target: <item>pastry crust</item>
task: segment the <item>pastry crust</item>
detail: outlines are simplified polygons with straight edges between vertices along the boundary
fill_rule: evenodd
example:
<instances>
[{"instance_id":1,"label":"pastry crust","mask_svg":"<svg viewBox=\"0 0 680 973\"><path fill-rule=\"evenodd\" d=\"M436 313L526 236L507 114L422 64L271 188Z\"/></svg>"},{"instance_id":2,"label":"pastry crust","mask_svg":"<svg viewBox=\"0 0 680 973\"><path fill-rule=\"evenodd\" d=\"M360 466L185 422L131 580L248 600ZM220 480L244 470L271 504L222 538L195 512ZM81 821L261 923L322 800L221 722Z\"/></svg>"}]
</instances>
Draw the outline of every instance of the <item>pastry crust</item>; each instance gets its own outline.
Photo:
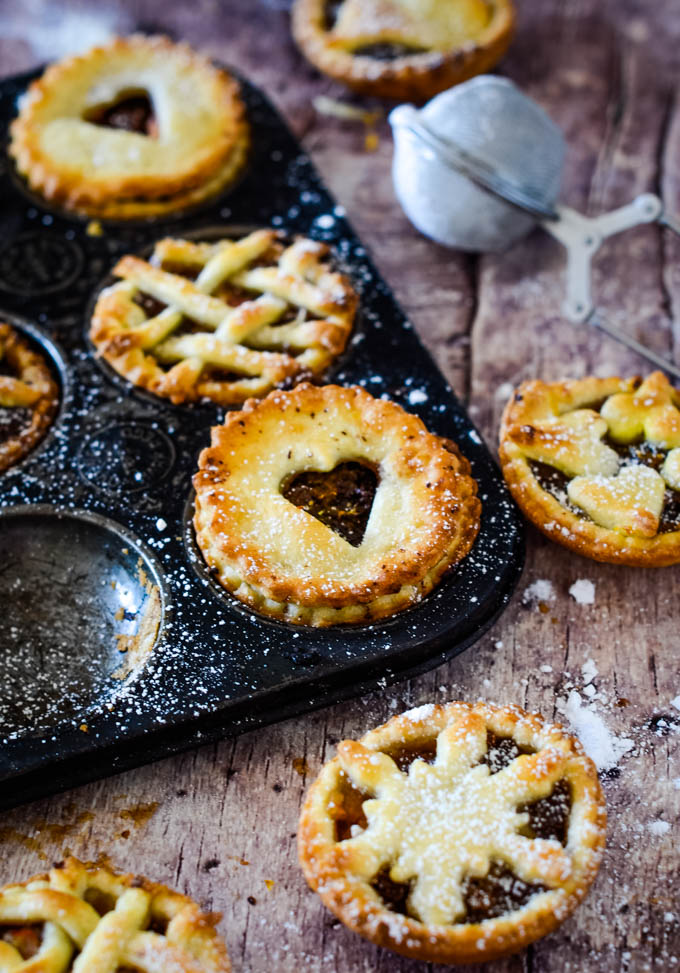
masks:
<instances>
[{"instance_id":1,"label":"pastry crust","mask_svg":"<svg viewBox=\"0 0 680 973\"><path fill-rule=\"evenodd\" d=\"M546 536L576 552L599 561L643 567L665 566L680 562L680 528L660 531L664 492L675 490L672 472L674 467L673 446L680 441L680 395L661 372L654 372L644 382L639 378L595 378L549 383L538 380L525 382L516 390L504 410L500 435L500 458L505 480L522 511ZM619 457L615 447L640 443L670 453L653 467ZM540 462L566 474L565 495L558 498L540 483L531 462Z\"/></svg>"},{"instance_id":2,"label":"pastry crust","mask_svg":"<svg viewBox=\"0 0 680 973\"><path fill-rule=\"evenodd\" d=\"M45 358L17 331L5 323L0 323L0 472L22 460L37 444L43 437L51 424L57 411L59 395L57 386ZM11 420L14 410L25 410L26 422L17 422L17 428L13 429ZM9 433L4 428L3 416L8 419Z\"/></svg>"},{"instance_id":3,"label":"pastry crust","mask_svg":"<svg viewBox=\"0 0 680 973\"><path fill-rule=\"evenodd\" d=\"M507 50L514 31L515 13L511 0L464 0L463 4L453 5L444 0L345 0L340 5L335 25L327 26L327 0L295 0L292 10L292 28L296 41L307 58L321 71L362 93L390 99L424 101L451 86L490 69ZM419 53L405 54L386 60L358 53L362 49L396 46L415 49Z\"/></svg>"},{"instance_id":4,"label":"pastry crust","mask_svg":"<svg viewBox=\"0 0 680 973\"><path fill-rule=\"evenodd\" d=\"M135 218L156 215L190 206L221 190L237 173L244 162L248 141L248 129L237 83L226 73L184 44L173 44L168 38L132 35L53 64L29 89L21 101L19 114L12 124L9 151L31 187L51 201L96 217ZM130 92L149 92L158 129L157 137L96 124L88 120L100 106L112 105Z\"/></svg>"},{"instance_id":5,"label":"pastry crust","mask_svg":"<svg viewBox=\"0 0 680 973\"><path fill-rule=\"evenodd\" d=\"M419 960L437 963L483 962L513 953L555 929L584 898L597 873L605 842L606 809L596 770L578 740L558 726L519 708L456 702L445 705L426 705L398 716L355 741L339 743L337 756L324 766L308 794L301 815L298 836L299 860L308 883L343 923L374 943ZM511 896L490 918L467 920L470 906L468 881L488 879L500 860L526 890L514 909ZM564 841L536 836L528 808L553 797L557 787L566 795ZM399 913L389 908L384 894L379 894L378 875L385 873L408 893ZM512 738L517 755L505 758L496 772L489 743ZM411 753L408 770L398 755ZM492 897L486 911L494 913Z\"/></svg>"},{"instance_id":6,"label":"pastry crust","mask_svg":"<svg viewBox=\"0 0 680 973\"><path fill-rule=\"evenodd\" d=\"M467 555L479 530L480 504L468 464L454 446L428 432L421 420L391 402L375 399L362 388L316 387L305 383L290 391L273 391L262 402L248 401L241 412L228 414L224 425L212 428L211 446L201 453L194 483L196 494L195 530L199 546L216 580L250 607L290 622L317 626L366 623L393 614L422 599L437 584L447 568ZM379 482L362 542L356 547L309 513L283 498L281 487L302 471L329 472L346 460L366 464L377 472Z\"/></svg>"},{"instance_id":7,"label":"pastry crust","mask_svg":"<svg viewBox=\"0 0 680 973\"><path fill-rule=\"evenodd\" d=\"M98 353L120 374L136 385L176 403L208 400L224 406L242 404L247 398L264 395L277 385L322 373L345 348L359 301L349 279L328 267L329 247L302 237L285 247L274 230L258 230L236 241L224 239L207 244L167 238L156 244L150 263L129 254L120 260L112 272L123 279L100 293L93 314L89 335ZM147 312L138 301L145 296L154 302Z\"/></svg>"},{"instance_id":8,"label":"pastry crust","mask_svg":"<svg viewBox=\"0 0 680 973\"><path fill-rule=\"evenodd\" d=\"M7 885L0 889L0 967L24 969L22 945L31 945L30 953L37 948L30 969L80 973L115 973L120 967L144 971L171 970L180 973L230 973L231 968L226 947L214 928L221 916L203 913L192 899L133 874L119 875L102 866L69 858L46 874L37 876L23 883ZM43 927L41 942L36 936L41 923Z\"/></svg>"}]
</instances>

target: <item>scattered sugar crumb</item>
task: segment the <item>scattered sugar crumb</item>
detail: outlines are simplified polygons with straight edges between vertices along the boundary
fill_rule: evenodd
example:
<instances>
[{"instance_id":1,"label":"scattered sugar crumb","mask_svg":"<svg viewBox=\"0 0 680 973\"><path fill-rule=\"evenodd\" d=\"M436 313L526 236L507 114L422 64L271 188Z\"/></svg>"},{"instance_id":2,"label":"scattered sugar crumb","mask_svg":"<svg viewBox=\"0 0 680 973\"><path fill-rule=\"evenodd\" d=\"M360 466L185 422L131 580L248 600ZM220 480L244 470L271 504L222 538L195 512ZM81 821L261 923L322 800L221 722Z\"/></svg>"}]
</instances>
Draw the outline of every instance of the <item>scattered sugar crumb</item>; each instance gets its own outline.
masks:
<instances>
[{"instance_id":1,"label":"scattered sugar crumb","mask_svg":"<svg viewBox=\"0 0 680 973\"><path fill-rule=\"evenodd\" d=\"M495 393L495 397L500 400L507 400L512 394L514 390L513 384L509 382L504 382L498 386Z\"/></svg>"},{"instance_id":2,"label":"scattered sugar crumb","mask_svg":"<svg viewBox=\"0 0 680 973\"><path fill-rule=\"evenodd\" d=\"M618 737L610 731L599 714L584 707L582 699L576 690L571 690L567 701L565 712L574 731L581 741L587 753L596 765L598 771L608 770L617 765L620 758L634 748L632 739Z\"/></svg>"},{"instance_id":3,"label":"scattered sugar crumb","mask_svg":"<svg viewBox=\"0 0 680 973\"><path fill-rule=\"evenodd\" d=\"M498 640L494 643L494 647L497 649L502 649L504 644L502 640Z\"/></svg>"},{"instance_id":4,"label":"scattered sugar crumb","mask_svg":"<svg viewBox=\"0 0 680 973\"><path fill-rule=\"evenodd\" d=\"M156 526L159 531L164 531L167 526L167 522L161 517L156 520Z\"/></svg>"},{"instance_id":5,"label":"scattered sugar crumb","mask_svg":"<svg viewBox=\"0 0 680 973\"><path fill-rule=\"evenodd\" d=\"M555 592L551 581L544 579L537 579L524 590L522 600L524 604L539 602L548 602L555 599Z\"/></svg>"},{"instance_id":6,"label":"scattered sugar crumb","mask_svg":"<svg viewBox=\"0 0 680 973\"><path fill-rule=\"evenodd\" d=\"M659 819L648 823L648 830L656 836L662 836L666 834L670 831L670 826L669 822Z\"/></svg>"},{"instance_id":7,"label":"scattered sugar crumb","mask_svg":"<svg viewBox=\"0 0 680 973\"><path fill-rule=\"evenodd\" d=\"M569 589L570 594L578 604L586 605L590 605L594 604L595 598L595 585L590 579L578 579L573 583Z\"/></svg>"},{"instance_id":8,"label":"scattered sugar crumb","mask_svg":"<svg viewBox=\"0 0 680 973\"><path fill-rule=\"evenodd\" d=\"M414 389L409 392L408 397L409 404L414 405L421 404L427 401L428 395L422 390L418 389Z\"/></svg>"},{"instance_id":9,"label":"scattered sugar crumb","mask_svg":"<svg viewBox=\"0 0 680 973\"><path fill-rule=\"evenodd\" d=\"M541 665L540 667L540 671L547 674L547 673L551 673L554 671L553 670L552 666L545 664L547 665Z\"/></svg>"},{"instance_id":10,"label":"scattered sugar crumb","mask_svg":"<svg viewBox=\"0 0 680 973\"><path fill-rule=\"evenodd\" d=\"M599 673L599 671L596 664L592 658L588 658L585 663L582 664L581 669L584 685L590 684Z\"/></svg>"},{"instance_id":11,"label":"scattered sugar crumb","mask_svg":"<svg viewBox=\"0 0 680 973\"><path fill-rule=\"evenodd\" d=\"M671 701L670 705L679 710L680 710L680 695L678 695L672 700Z\"/></svg>"}]
</instances>

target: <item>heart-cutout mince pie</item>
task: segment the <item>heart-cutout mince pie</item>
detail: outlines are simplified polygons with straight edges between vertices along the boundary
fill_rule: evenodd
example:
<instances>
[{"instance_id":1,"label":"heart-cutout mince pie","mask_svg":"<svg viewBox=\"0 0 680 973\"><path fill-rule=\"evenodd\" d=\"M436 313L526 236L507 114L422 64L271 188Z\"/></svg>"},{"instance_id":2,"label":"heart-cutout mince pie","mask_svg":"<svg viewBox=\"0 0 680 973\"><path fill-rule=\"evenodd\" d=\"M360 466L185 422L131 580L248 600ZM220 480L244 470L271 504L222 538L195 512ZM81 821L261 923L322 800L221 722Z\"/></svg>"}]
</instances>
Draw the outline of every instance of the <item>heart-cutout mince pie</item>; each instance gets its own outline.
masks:
<instances>
[{"instance_id":1,"label":"heart-cutout mince pie","mask_svg":"<svg viewBox=\"0 0 680 973\"><path fill-rule=\"evenodd\" d=\"M106 868L69 859L49 872L21 884L7 885L0 889L0 970L45 973L116 973L122 969L144 973L228 973L231 969L226 947L214 928L220 916L203 913L190 898L137 876L115 874Z\"/></svg>"},{"instance_id":2,"label":"heart-cutout mince pie","mask_svg":"<svg viewBox=\"0 0 680 973\"><path fill-rule=\"evenodd\" d=\"M322 373L347 344L359 300L348 278L332 269L327 261L330 251L325 244L300 237L286 246L275 231L262 229L237 240L223 239L208 243L165 238L156 245L150 263L135 256L124 256L112 270L122 280L102 291L96 303L89 335L99 354L130 382L177 403L207 400L223 405L242 404L248 397L264 395L273 387Z\"/></svg>"},{"instance_id":3,"label":"heart-cutout mince pie","mask_svg":"<svg viewBox=\"0 0 680 973\"><path fill-rule=\"evenodd\" d=\"M596 770L578 741L562 729L516 707L501 707L481 702L423 706L396 717L360 738L339 743L337 756L325 765L306 797L298 832L299 857L306 879L328 908L349 927L373 942L407 956L435 963L482 962L515 952L557 927L585 896L597 873L605 842L606 809Z\"/></svg>"},{"instance_id":4,"label":"heart-cutout mince pie","mask_svg":"<svg viewBox=\"0 0 680 973\"><path fill-rule=\"evenodd\" d=\"M18 116L12 124L9 151L30 187L51 201L94 216L119 219L153 216L182 209L215 195L233 181L245 162L248 145L248 128L238 86L228 74L184 44L174 44L167 38L132 35L53 64L28 90L21 100Z\"/></svg>"},{"instance_id":5,"label":"heart-cutout mince pie","mask_svg":"<svg viewBox=\"0 0 680 973\"><path fill-rule=\"evenodd\" d=\"M0 323L0 471L4 470L23 459L43 437L52 422L58 408L58 389L46 360L20 333L5 323Z\"/></svg>"},{"instance_id":6,"label":"heart-cutout mince pie","mask_svg":"<svg viewBox=\"0 0 680 973\"><path fill-rule=\"evenodd\" d=\"M525 382L516 390L507 405L502 419L500 453L503 474L514 497L526 516L550 538L582 554L601 561L640 566L663 566L680 562L680 394L660 371L644 379L588 378L549 384L541 381Z\"/></svg>"},{"instance_id":7,"label":"heart-cutout mince pie","mask_svg":"<svg viewBox=\"0 0 680 973\"><path fill-rule=\"evenodd\" d=\"M514 26L514 9L511 0L393 0L295 0L292 10L293 34L303 53L319 70L363 93L392 99L424 101L455 84L490 69L504 54L511 40Z\"/></svg>"},{"instance_id":8,"label":"heart-cutout mince pie","mask_svg":"<svg viewBox=\"0 0 680 973\"><path fill-rule=\"evenodd\" d=\"M290 622L318 626L365 623L390 615L422 599L435 587L447 569L468 553L478 532L481 507L467 462L452 443L428 432L421 420L392 402L376 399L359 387L315 386L304 383L289 391L274 391L261 401L249 400L241 411L228 414L223 425L212 428L211 446L202 451L194 481L196 493L195 527L197 542L215 579L251 608ZM349 472L352 491L342 490L335 511L335 524L317 505L309 512L287 489L300 474L330 472L348 463L363 465L373 472L377 486L363 536L344 537L337 522L353 501L364 512L371 483Z\"/></svg>"}]
</instances>

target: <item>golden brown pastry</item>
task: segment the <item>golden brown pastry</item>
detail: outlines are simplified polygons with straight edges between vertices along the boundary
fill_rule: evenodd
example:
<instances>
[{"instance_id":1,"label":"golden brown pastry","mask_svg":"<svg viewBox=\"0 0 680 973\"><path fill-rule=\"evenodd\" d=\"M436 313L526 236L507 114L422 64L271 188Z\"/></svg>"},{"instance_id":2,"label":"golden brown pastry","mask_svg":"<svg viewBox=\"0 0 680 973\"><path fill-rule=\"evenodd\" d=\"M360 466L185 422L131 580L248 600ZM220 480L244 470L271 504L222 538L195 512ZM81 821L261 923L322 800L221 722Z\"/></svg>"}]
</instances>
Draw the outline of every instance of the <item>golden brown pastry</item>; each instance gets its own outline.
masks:
<instances>
[{"instance_id":1,"label":"golden brown pastry","mask_svg":"<svg viewBox=\"0 0 680 973\"><path fill-rule=\"evenodd\" d=\"M596 560L639 566L663 566L680 562L680 392L672 387L663 373L655 372L645 379L591 378L549 384L538 381L525 382L515 391L505 409L501 430L500 456L504 475L513 496L527 517L550 538L575 551Z\"/></svg>"},{"instance_id":2,"label":"golden brown pastry","mask_svg":"<svg viewBox=\"0 0 680 973\"><path fill-rule=\"evenodd\" d=\"M94 216L119 219L147 217L183 209L216 194L233 180L244 164L248 145L248 128L238 86L230 76L184 44L173 44L168 38L133 35L52 64L21 99L18 117L12 123L9 151L29 185L47 199Z\"/></svg>"},{"instance_id":3,"label":"golden brown pastry","mask_svg":"<svg viewBox=\"0 0 680 973\"><path fill-rule=\"evenodd\" d=\"M394 403L374 398L363 389L302 384L290 391L275 391L259 402L252 400L212 430L211 446L201 453L194 483L196 494L195 528L198 544L215 579L250 607L290 622L318 626L346 623L365 623L393 614L423 599L437 584L446 570L468 553L478 533L481 507L468 464L453 444L429 433L421 420ZM320 503L312 480L335 470L337 475L335 508ZM357 518L346 515L358 506L362 528L357 531Z\"/></svg>"},{"instance_id":4,"label":"golden brown pastry","mask_svg":"<svg viewBox=\"0 0 680 973\"><path fill-rule=\"evenodd\" d=\"M37 973L116 973L121 969L153 973L230 973L231 968L226 948L214 927L220 916L202 913L197 905L189 898L139 876L114 874L107 868L70 858L47 873L23 883L7 885L0 889L0 969Z\"/></svg>"},{"instance_id":5,"label":"golden brown pastry","mask_svg":"<svg viewBox=\"0 0 680 973\"><path fill-rule=\"evenodd\" d=\"M359 300L349 280L328 266L329 247L303 237L286 246L273 230L258 230L241 239L199 243L167 238L156 244L150 263L131 255L122 258L112 272L122 280L100 293L94 311L89 335L99 354L119 373L136 385L177 403L207 400L223 405L242 404L248 397L264 395L275 386L322 373L347 344Z\"/></svg>"},{"instance_id":6,"label":"golden brown pastry","mask_svg":"<svg viewBox=\"0 0 680 973\"><path fill-rule=\"evenodd\" d=\"M40 442L52 422L58 408L58 389L48 365L43 356L16 330L5 323L0 323L0 472L20 461Z\"/></svg>"},{"instance_id":7,"label":"golden brown pastry","mask_svg":"<svg viewBox=\"0 0 680 973\"><path fill-rule=\"evenodd\" d=\"M449 964L487 961L515 952L556 928L584 898L597 873L605 842L606 808L595 767L578 741L559 726L518 708L457 702L446 705L426 705L398 716L357 740L340 742L337 756L324 766L308 794L301 815L298 836L299 857L307 881L331 911L352 930L379 945L423 961Z\"/></svg>"},{"instance_id":8,"label":"golden brown pastry","mask_svg":"<svg viewBox=\"0 0 680 973\"><path fill-rule=\"evenodd\" d=\"M363 93L391 99L423 101L453 85L490 69L504 54L511 40L514 26L514 9L511 0L339 0L295 0L292 11L293 35L306 57L321 71Z\"/></svg>"}]
</instances>

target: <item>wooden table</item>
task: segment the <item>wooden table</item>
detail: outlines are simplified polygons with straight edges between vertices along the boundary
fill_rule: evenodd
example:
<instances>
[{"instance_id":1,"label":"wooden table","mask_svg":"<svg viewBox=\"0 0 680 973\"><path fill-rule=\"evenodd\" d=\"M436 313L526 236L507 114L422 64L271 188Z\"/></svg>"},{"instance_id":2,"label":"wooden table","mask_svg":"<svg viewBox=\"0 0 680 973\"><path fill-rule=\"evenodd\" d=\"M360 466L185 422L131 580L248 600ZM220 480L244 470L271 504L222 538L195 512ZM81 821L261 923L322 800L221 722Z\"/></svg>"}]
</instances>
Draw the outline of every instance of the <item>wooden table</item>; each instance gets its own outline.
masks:
<instances>
[{"instance_id":1,"label":"wooden table","mask_svg":"<svg viewBox=\"0 0 680 973\"><path fill-rule=\"evenodd\" d=\"M431 673L376 694L127 773L3 815L0 825L0 882L27 877L70 852L151 876L189 893L224 916L221 925L237 971L413 972L425 967L371 947L340 926L307 888L296 864L295 835L299 806L306 787L341 738L355 736L400 710L431 700L487 698L521 705L558 718L572 689L586 702L595 689L594 709L628 750L604 777L610 822L607 854L593 893L561 930L519 956L488 966L489 971L665 971L680 968L680 872L675 844L680 837L680 711L670 703L679 693L680 567L649 572L598 565L559 549L530 529L526 573L510 606L491 632L466 653ZM237 66L274 99L310 153L441 366L493 447L507 388L523 379L638 372L646 365L612 341L561 321L562 253L545 235L536 234L505 255L477 258L448 252L423 239L410 227L394 198L390 179L391 141L386 123L378 124L378 147L368 152L363 125L319 116L310 101L318 93L344 96L342 89L317 75L299 56L290 39L284 1L146 0L101 4L3 0L0 70L9 74L69 50L74 35L96 41L104 30L161 29ZM680 5L628 0L516 0L520 9L518 36L501 69L544 105L570 141L563 200L591 214L628 202L638 192L660 189L670 207L680 210L680 112L673 88L680 69ZM651 226L612 240L597 263L597 293L619 325L680 362L680 289L679 241ZM580 604L568 592L578 578L595 583L595 604ZM552 582L553 598L527 599L522 595L538 578Z\"/></svg>"}]
</instances>

